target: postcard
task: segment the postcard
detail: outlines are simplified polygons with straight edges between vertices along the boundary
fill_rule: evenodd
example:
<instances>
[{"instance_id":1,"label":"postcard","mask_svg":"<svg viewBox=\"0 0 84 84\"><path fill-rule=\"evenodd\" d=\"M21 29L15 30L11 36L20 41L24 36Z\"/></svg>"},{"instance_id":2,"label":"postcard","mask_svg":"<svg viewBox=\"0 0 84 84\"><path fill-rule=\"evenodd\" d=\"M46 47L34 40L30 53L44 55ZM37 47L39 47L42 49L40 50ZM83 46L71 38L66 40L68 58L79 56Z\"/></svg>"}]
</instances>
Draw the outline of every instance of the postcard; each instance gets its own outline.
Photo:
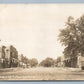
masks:
<instances>
[{"instance_id":1,"label":"postcard","mask_svg":"<svg viewBox=\"0 0 84 84\"><path fill-rule=\"evenodd\" d=\"M46 4L42 3L37 4L33 4L29 3L31 4L0 4L0 81L4 80L9 81L50 81L73 80L84 80L84 4L57 4L59 3L51 4Z\"/></svg>"}]
</instances>

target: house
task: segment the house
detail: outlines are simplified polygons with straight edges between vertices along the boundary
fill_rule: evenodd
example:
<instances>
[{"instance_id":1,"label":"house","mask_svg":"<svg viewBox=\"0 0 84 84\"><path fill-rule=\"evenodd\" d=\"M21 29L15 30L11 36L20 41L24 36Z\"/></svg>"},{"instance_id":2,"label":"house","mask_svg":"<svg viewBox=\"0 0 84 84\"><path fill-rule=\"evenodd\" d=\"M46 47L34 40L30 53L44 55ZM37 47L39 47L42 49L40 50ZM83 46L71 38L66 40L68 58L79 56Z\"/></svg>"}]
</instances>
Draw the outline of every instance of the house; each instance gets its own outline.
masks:
<instances>
[{"instance_id":1,"label":"house","mask_svg":"<svg viewBox=\"0 0 84 84\"><path fill-rule=\"evenodd\" d=\"M5 68L6 61L5 60L5 49L6 47L5 46L1 46L0 49L0 68Z\"/></svg>"},{"instance_id":2,"label":"house","mask_svg":"<svg viewBox=\"0 0 84 84\"><path fill-rule=\"evenodd\" d=\"M6 47L5 52L5 57L8 62L10 68L11 67L17 67L18 63L18 52L15 47L11 45L12 46Z\"/></svg>"}]
</instances>

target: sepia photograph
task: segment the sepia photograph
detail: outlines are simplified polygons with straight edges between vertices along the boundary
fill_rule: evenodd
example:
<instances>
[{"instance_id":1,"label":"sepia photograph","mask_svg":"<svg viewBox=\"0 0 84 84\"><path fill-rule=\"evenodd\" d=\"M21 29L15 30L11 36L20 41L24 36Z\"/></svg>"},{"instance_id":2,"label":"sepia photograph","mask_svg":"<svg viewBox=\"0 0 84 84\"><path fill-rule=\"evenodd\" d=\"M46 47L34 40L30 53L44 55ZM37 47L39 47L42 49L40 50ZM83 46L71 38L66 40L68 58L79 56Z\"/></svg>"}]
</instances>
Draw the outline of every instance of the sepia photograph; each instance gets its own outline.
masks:
<instances>
[{"instance_id":1,"label":"sepia photograph","mask_svg":"<svg viewBox=\"0 0 84 84\"><path fill-rule=\"evenodd\" d=\"M70 80L84 80L84 4L0 4L0 81L48 81L60 81L65 80L63 81Z\"/></svg>"}]
</instances>

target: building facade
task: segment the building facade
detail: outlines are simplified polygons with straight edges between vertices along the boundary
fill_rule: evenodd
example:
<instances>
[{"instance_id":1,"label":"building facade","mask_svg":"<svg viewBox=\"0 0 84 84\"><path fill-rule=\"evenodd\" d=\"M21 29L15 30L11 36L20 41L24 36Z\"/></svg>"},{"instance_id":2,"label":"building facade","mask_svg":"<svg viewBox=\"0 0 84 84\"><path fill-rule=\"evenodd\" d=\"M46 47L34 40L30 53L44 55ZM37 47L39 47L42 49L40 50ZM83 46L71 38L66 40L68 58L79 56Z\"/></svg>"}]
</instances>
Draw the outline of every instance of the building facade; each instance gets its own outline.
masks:
<instances>
[{"instance_id":1,"label":"building facade","mask_svg":"<svg viewBox=\"0 0 84 84\"><path fill-rule=\"evenodd\" d=\"M6 48L6 58L9 62L9 67L17 67L18 65L18 52L15 47L13 47L12 45Z\"/></svg>"},{"instance_id":2,"label":"building facade","mask_svg":"<svg viewBox=\"0 0 84 84\"><path fill-rule=\"evenodd\" d=\"M6 47L5 46L1 46L0 49L0 68L5 68L6 67L5 54L5 49Z\"/></svg>"},{"instance_id":3,"label":"building facade","mask_svg":"<svg viewBox=\"0 0 84 84\"><path fill-rule=\"evenodd\" d=\"M18 52L15 47L13 47L12 45L8 47L4 46L1 46L0 49L0 68L4 68L17 67L18 63Z\"/></svg>"}]
</instances>

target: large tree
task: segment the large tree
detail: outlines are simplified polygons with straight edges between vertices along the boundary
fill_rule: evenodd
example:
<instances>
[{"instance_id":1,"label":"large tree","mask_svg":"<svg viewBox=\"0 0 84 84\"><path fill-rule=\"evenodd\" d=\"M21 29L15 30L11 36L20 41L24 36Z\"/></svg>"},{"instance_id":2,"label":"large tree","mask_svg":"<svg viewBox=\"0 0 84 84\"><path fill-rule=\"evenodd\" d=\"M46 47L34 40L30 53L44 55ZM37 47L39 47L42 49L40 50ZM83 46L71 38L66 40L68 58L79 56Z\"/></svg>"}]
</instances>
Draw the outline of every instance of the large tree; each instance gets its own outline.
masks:
<instances>
[{"instance_id":1,"label":"large tree","mask_svg":"<svg viewBox=\"0 0 84 84\"><path fill-rule=\"evenodd\" d=\"M69 16L64 29L60 30L59 39L63 46L64 45L65 46L64 53L63 51L65 57L70 57L77 56L78 53L81 53L82 56L84 56L84 15L79 18L75 20L74 19L74 18L70 16L70 18Z\"/></svg>"}]
</instances>

